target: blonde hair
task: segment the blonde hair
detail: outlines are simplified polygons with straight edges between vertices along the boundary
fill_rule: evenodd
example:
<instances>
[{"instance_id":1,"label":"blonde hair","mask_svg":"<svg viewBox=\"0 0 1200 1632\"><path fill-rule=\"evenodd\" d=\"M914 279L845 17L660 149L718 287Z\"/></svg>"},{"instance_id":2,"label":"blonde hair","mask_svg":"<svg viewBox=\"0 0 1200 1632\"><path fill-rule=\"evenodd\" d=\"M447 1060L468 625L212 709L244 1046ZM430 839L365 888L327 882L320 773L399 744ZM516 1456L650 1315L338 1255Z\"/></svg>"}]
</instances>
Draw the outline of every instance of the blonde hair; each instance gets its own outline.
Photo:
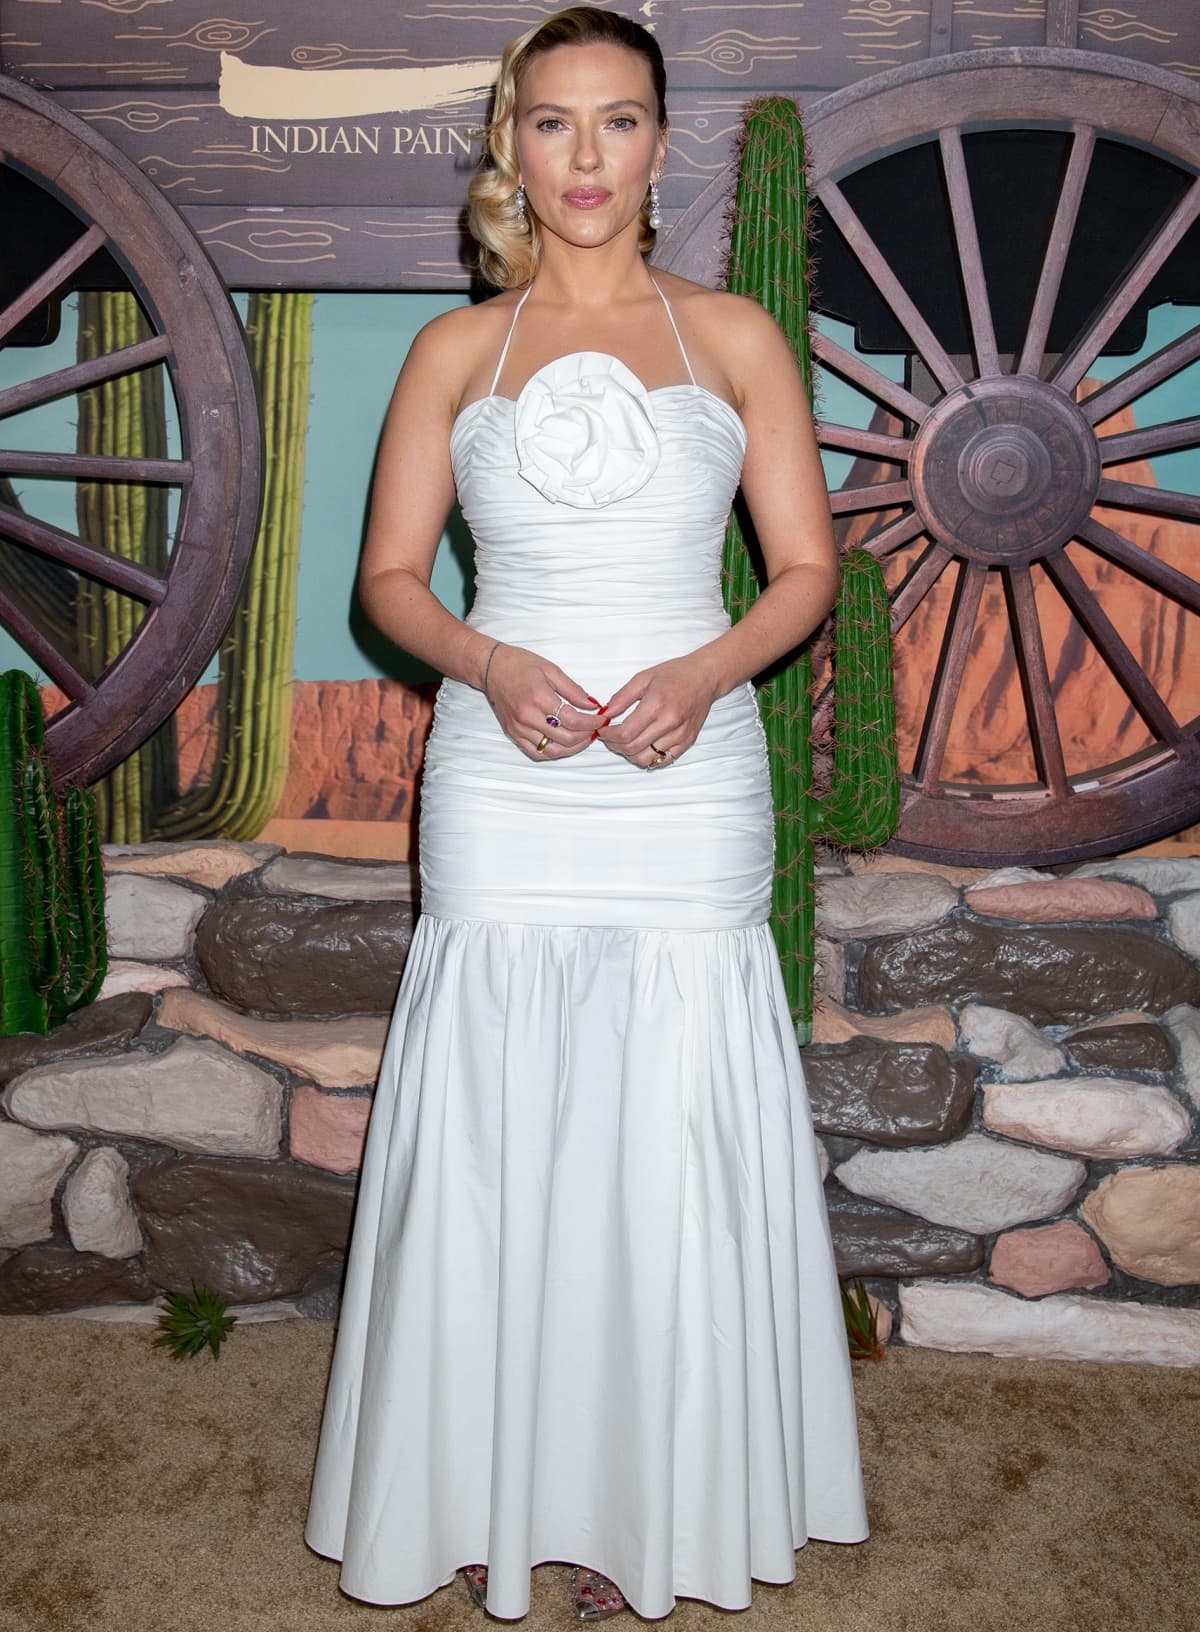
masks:
<instances>
[{"instance_id":1,"label":"blonde hair","mask_svg":"<svg viewBox=\"0 0 1200 1632\"><path fill-rule=\"evenodd\" d=\"M529 60L562 45L614 43L635 51L647 61L654 83L659 129L666 127L666 76L661 50L649 31L619 14L588 6L571 6L510 41L502 56L490 122L482 128L482 160L468 188L468 227L479 247L478 266L484 280L504 290L525 285L534 275L541 259L542 241L539 223L528 208L523 226L516 207L518 177L515 132L518 91ZM648 201L643 202L640 217L639 249L644 256L653 248L657 236L648 223Z\"/></svg>"}]
</instances>

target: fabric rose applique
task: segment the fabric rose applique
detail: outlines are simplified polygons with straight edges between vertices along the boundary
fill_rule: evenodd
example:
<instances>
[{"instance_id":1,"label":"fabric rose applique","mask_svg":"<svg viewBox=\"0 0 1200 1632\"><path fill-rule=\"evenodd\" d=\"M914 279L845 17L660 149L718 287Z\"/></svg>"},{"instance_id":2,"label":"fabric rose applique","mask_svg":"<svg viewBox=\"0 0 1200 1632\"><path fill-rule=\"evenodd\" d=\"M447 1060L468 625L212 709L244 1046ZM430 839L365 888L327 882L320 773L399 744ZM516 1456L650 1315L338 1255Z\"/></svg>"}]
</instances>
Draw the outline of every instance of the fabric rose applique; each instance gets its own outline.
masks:
<instances>
[{"instance_id":1,"label":"fabric rose applique","mask_svg":"<svg viewBox=\"0 0 1200 1632\"><path fill-rule=\"evenodd\" d=\"M599 352L579 352L553 361L530 378L516 401L515 432L520 475L551 501L583 508L605 506L640 490L657 468L660 447L651 397L639 379L618 359Z\"/></svg>"}]
</instances>

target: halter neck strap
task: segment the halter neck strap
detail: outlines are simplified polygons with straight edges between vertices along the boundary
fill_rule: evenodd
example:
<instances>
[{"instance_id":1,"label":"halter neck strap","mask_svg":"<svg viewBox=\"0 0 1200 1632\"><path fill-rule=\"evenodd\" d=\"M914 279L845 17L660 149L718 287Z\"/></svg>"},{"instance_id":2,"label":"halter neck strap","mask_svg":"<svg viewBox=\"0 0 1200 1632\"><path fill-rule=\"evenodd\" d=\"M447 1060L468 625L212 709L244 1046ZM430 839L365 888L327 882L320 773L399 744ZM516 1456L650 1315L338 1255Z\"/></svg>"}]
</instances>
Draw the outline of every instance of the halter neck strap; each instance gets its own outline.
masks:
<instances>
[{"instance_id":1,"label":"halter neck strap","mask_svg":"<svg viewBox=\"0 0 1200 1632\"><path fill-rule=\"evenodd\" d=\"M663 302L692 385L697 383L692 368L669 303L664 292L652 276L651 281Z\"/></svg>"},{"instance_id":2,"label":"halter neck strap","mask_svg":"<svg viewBox=\"0 0 1200 1632\"><path fill-rule=\"evenodd\" d=\"M532 281L516 305L498 360L489 391L489 396L494 396L503 366L506 359L517 318L523 305L531 292L533 285Z\"/></svg>"}]
</instances>

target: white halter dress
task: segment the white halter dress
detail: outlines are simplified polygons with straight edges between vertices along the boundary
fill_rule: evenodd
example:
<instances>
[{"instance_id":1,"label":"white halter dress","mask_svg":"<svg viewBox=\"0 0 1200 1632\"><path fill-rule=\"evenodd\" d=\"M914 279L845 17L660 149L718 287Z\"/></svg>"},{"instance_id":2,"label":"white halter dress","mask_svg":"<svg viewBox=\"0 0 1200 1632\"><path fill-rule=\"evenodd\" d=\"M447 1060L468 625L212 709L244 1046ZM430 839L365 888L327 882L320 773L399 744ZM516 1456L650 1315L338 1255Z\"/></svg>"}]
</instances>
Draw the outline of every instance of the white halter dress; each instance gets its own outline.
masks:
<instances>
[{"instance_id":1,"label":"white halter dress","mask_svg":"<svg viewBox=\"0 0 1200 1632\"><path fill-rule=\"evenodd\" d=\"M351 1596L388 1605L423 1599L470 1562L488 1564L488 1611L512 1619L528 1611L531 1565L554 1560L589 1565L612 1578L642 1617L662 1617L684 1596L736 1610L750 1604L751 1581L789 1582L808 1538L857 1543L868 1535L850 1363L811 1113L770 925L773 831L766 743L750 683L717 700L693 748L649 774L597 742L570 759L532 762L506 738L482 692L449 678L441 684L426 753L419 836L421 911L394 1010L371 1118L306 1532L311 1547L342 1562L340 1584ZM748 438L735 409L696 381L664 295L689 382L648 390L615 356L583 350L539 368L515 400L496 394L512 326L488 395L465 406L450 433L457 489L477 550L472 627L550 658L602 702L639 669L692 650L729 628L719 583L723 537Z\"/></svg>"}]
</instances>

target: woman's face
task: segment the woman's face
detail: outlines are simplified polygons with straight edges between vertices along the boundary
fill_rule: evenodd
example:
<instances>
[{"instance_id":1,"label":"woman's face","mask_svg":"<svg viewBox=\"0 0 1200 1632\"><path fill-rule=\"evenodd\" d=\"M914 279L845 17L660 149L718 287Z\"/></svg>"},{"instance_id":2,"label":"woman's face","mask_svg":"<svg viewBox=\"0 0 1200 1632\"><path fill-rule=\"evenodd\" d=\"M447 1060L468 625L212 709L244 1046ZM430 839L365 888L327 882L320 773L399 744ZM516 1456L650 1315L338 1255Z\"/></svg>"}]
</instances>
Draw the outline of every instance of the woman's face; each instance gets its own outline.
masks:
<instances>
[{"instance_id":1,"label":"woman's face","mask_svg":"<svg viewBox=\"0 0 1200 1632\"><path fill-rule=\"evenodd\" d=\"M606 243L636 219L652 174L657 176L666 153L666 131L659 129L651 69L639 52L609 42L557 47L534 57L527 65L518 92L515 133L519 171L528 201L546 230L580 246Z\"/></svg>"}]
</instances>

